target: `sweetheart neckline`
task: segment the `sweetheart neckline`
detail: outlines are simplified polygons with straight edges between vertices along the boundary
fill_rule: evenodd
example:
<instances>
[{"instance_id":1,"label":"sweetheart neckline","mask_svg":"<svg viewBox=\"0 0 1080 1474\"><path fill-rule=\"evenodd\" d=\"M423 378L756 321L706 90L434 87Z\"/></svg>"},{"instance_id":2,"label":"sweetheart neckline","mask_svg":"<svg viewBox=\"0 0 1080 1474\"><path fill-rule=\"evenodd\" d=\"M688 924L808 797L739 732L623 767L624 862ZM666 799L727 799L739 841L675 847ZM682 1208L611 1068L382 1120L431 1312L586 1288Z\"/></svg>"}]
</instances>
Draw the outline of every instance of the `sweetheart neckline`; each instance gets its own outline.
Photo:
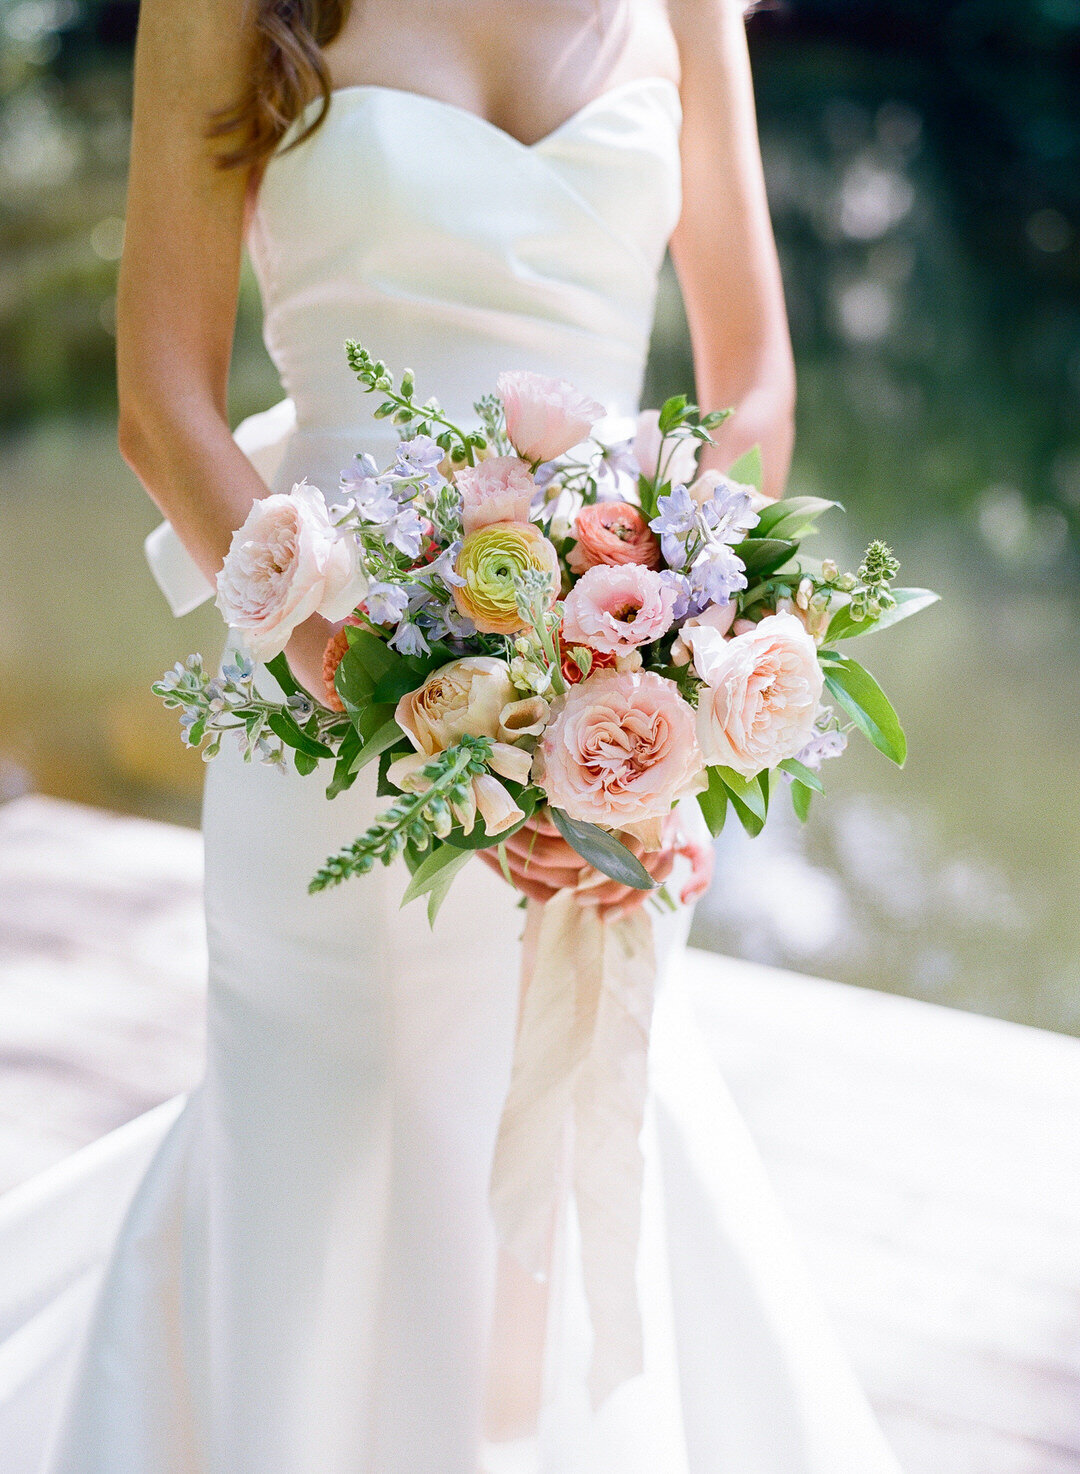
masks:
<instances>
[{"instance_id":1,"label":"sweetheart neckline","mask_svg":"<svg viewBox=\"0 0 1080 1474\"><path fill-rule=\"evenodd\" d=\"M349 95L380 94L418 100L439 110L470 119L483 129L499 137L523 153L533 153L541 150L579 122L596 107L631 89L649 86L662 86L674 93L677 102L681 104L678 85L669 77L654 75L628 79L595 95L538 140L528 144L481 114L455 103L421 92L377 84L350 84L330 90L330 99ZM321 100L315 97L304 111L303 116Z\"/></svg>"}]
</instances>

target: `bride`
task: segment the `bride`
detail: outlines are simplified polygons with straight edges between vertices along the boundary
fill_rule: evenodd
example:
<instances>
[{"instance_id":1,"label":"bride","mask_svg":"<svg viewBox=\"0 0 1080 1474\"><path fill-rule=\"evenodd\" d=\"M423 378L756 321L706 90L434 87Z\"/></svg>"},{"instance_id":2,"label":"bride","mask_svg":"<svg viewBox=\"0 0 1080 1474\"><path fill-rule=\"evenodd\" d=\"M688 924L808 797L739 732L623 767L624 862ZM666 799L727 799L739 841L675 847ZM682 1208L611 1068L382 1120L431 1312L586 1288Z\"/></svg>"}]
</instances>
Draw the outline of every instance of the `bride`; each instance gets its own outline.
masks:
<instances>
[{"instance_id":1,"label":"bride","mask_svg":"<svg viewBox=\"0 0 1080 1474\"><path fill-rule=\"evenodd\" d=\"M590 1332L572 1200L561 1203L550 1272L539 1284L497 1248L488 1198L492 1156L514 1048L522 915L497 869L468 866L432 932L417 909L399 911L402 878L392 871L311 899L305 882L326 854L370 823L376 803L372 781L327 804L319 787L224 754L209 768L204 815L210 983L206 1079L168 1123L114 1242L65 1387L55 1389L48 1447L18 1465L56 1474L894 1474L895 1464L812 1297L742 1126L689 1018L679 973L690 909L655 922L665 969L653 1026L637 1278L643 1335L616 1387L598 1400L589 1391ZM660 264L669 241L687 306L702 407L737 406L707 457L720 468L760 443L768 491L781 493L792 440L793 368L757 147L748 61L738 0L287 0L143 0L138 44L131 179L118 312L122 449L207 581L216 576L232 534L268 487L229 432L225 399L242 242L247 241L263 293L266 341L295 409L269 489L306 478L329 491L353 454L392 450L392 431L370 421L340 346L356 335L462 419L505 367L564 377L624 419L636 413ZM577 879L581 861L550 831L539 831L509 859L535 906ZM329 625L312 617L287 650L293 673L319 695ZM658 875L682 866L685 893L700 888L705 860L693 841L651 859ZM606 918L626 914L642 897L611 884L590 892Z\"/></svg>"}]
</instances>

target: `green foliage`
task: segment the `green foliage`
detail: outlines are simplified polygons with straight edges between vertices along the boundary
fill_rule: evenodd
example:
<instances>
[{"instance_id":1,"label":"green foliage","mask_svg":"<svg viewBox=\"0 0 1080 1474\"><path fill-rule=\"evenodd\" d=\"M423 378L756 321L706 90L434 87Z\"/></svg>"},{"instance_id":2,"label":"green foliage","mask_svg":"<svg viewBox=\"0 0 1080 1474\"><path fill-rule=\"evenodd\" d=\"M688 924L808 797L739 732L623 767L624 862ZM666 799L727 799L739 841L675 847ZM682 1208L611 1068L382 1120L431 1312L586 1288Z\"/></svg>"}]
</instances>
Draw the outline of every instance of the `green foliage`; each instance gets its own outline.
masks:
<instances>
[{"instance_id":1,"label":"green foliage","mask_svg":"<svg viewBox=\"0 0 1080 1474\"><path fill-rule=\"evenodd\" d=\"M461 849L452 844L444 842L433 847L413 871L411 880L402 898L402 906L424 895L429 897L427 909L429 924L433 924L453 880L471 857L472 851Z\"/></svg>"},{"instance_id":2,"label":"green foliage","mask_svg":"<svg viewBox=\"0 0 1080 1474\"><path fill-rule=\"evenodd\" d=\"M890 627L938 602L940 596L931 590L916 588L900 588L892 591L895 603L877 616L856 620L849 605L845 604L834 614L829 624L826 639L830 644L836 640L852 638Z\"/></svg>"},{"instance_id":3,"label":"green foliage","mask_svg":"<svg viewBox=\"0 0 1080 1474\"><path fill-rule=\"evenodd\" d=\"M697 795L698 804L712 836L716 839L723 830L729 804L728 791L717 769L707 768L708 787Z\"/></svg>"},{"instance_id":4,"label":"green foliage","mask_svg":"<svg viewBox=\"0 0 1080 1474\"><path fill-rule=\"evenodd\" d=\"M837 702L848 714L865 737L890 760L902 767L906 759L906 738L893 707L879 685L864 667L851 659L831 651L821 650L820 656L824 669L826 687Z\"/></svg>"},{"instance_id":5,"label":"green foliage","mask_svg":"<svg viewBox=\"0 0 1080 1474\"><path fill-rule=\"evenodd\" d=\"M420 772L428 786L423 791L403 794L358 838L327 859L309 883L309 892L315 893L336 885L354 875L367 874L377 861L387 866L409 846L419 853L425 851L435 838L445 838L452 826L450 803L458 800L472 776L484 772L491 755L491 744L488 739L464 735L456 745L433 757Z\"/></svg>"},{"instance_id":6,"label":"green foliage","mask_svg":"<svg viewBox=\"0 0 1080 1474\"><path fill-rule=\"evenodd\" d=\"M550 811L553 822L569 845L590 865L617 882L638 890L654 890L655 883L648 872L627 847L613 835L594 825L573 820L561 810L553 807Z\"/></svg>"},{"instance_id":7,"label":"green foliage","mask_svg":"<svg viewBox=\"0 0 1080 1474\"><path fill-rule=\"evenodd\" d=\"M814 496L798 496L775 501L762 510L757 526L748 534L748 538L777 538L798 541L815 532L817 520L828 510L841 507L841 503Z\"/></svg>"},{"instance_id":8,"label":"green foliage","mask_svg":"<svg viewBox=\"0 0 1080 1474\"><path fill-rule=\"evenodd\" d=\"M462 464L474 464L476 451L485 448L486 441L483 432L462 430L444 415L437 400L430 398L421 405L416 402L413 372L407 369L402 374L400 387L395 389L393 376L384 361L373 359L369 352L356 340L346 340L345 347L348 363L366 392L382 394L383 398L372 413L376 420L391 418L394 424L408 428L410 434L431 435L441 447Z\"/></svg>"},{"instance_id":9,"label":"green foliage","mask_svg":"<svg viewBox=\"0 0 1080 1474\"><path fill-rule=\"evenodd\" d=\"M800 785L808 788L820 794L825 794L824 786L816 773L795 758L790 758L780 761L779 768L793 777Z\"/></svg>"},{"instance_id":10,"label":"green foliage","mask_svg":"<svg viewBox=\"0 0 1080 1474\"><path fill-rule=\"evenodd\" d=\"M734 462L729 468L728 475L735 481L744 485L750 485L760 492L763 485L763 466L760 445L754 445Z\"/></svg>"}]
</instances>

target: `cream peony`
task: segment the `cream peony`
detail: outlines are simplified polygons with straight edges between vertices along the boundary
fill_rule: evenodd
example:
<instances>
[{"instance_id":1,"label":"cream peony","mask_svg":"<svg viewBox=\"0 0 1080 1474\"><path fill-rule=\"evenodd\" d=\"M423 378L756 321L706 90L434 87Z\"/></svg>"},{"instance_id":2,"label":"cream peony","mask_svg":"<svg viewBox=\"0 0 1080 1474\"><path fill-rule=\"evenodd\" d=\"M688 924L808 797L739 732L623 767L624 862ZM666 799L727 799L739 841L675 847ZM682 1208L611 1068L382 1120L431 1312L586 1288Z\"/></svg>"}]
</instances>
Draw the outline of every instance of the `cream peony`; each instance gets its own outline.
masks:
<instances>
[{"instance_id":1,"label":"cream peony","mask_svg":"<svg viewBox=\"0 0 1080 1474\"><path fill-rule=\"evenodd\" d=\"M658 467L661 444L659 428L659 410L644 410L638 415L636 431L632 445L632 453L643 475L651 480L657 477L658 469L662 469L664 480L673 484L687 484L694 478L699 442L690 438L671 439L665 447L665 467Z\"/></svg>"},{"instance_id":2,"label":"cream peony","mask_svg":"<svg viewBox=\"0 0 1080 1474\"><path fill-rule=\"evenodd\" d=\"M531 501L536 489L536 483L525 465L516 457L493 457L473 466L465 466L456 472L455 484L462 496L462 534L466 536L478 529L497 522L513 522L524 523L529 521Z\"/></svg>"},{"instance_id":3,"label":"cream peony","mask_svg":"<svg viewBox=\"0 0 1080 1474\"><path fill-rule=\"evenodd\" d=\"M605 414L604 407L581 393L566 381L519 370L500 373L497 380L497 391L504 408L507 436L518 455L532 466L555 459L586 438L595 422Z\"/></svg>"},{"instance_id":4,"label":"cream peony","mask_svg":"<svg viewBox=\"0 0 1080 1474\"><path fill-rule=\"evenodd\" d=\"M430 758L454 745L465 734L492 739L491 768L503 777L522 784L528 781L532 760L531 754L514 744L538 718L538 710L521 701L511 682L507 663L494 657L477 656L453 661L432 674L420 688L400 698L394 716L416 750L415 754L396 759L387 770L389 781L399 788L421 792L428 784L421 771ZM524 817L509 791L490 773L473 777L468 798L451 806L458 822L469 833L479 812L490 835L501 833ZM527 714L532 723L522 725Z\"/></svg>"},{"instance_id":5,"label":"cream peony","mask_svg":"<svg viewBox=\"0 0 1080 1474\"><path fill-rule=\"evenodd\" d=\"M671 627L678 589L658 573L639 564L629 563L621 565L596 565L585 572L565 599L561 633L564 644L588 646L603 653L623 654L659 638Z\"/></svg>"},{"instance_id":6,"label":"cream peony","mask_svg":"<svg viewBox=\"0 0 1080 1474\"><path fill-rule=\"evenodd\" d=\"M266 662L282 652L297 626L316 612L334 622L351 614L367 592L369 582L361 561L358 541L350 534L342 535L332 526L322 492L302 481L288 494L274 494L255 501L243 525L234 533L228 554L217 579L217 605L230 630L237 634L253 659Z\"/></svg>"},{"instance_id":7,"label":"cream peony","mask_svg":"<svg viewBox=\"0 0 1080 1474\"><path fill-rule=\"evenodd\" d=\"M569 690L545 732L538 754L539 780L551 803L577 820L620 829L666 815L678 798L694 789L703 765L694 730L694 714L671 681L652 672L623 673L605 669Z\"/></svg>"},{"instance_id":8,"label":"cream peony","mask_svg":"<svg viewBox=\"0 0 1080 1474\"><path fill-rule=\"evenodd\" d=\"M697 738L708 765L728 766L748 779L798 753L810 738L824 685L814 642L800 622L788 613L767 616L751 629L728 640L716 629L705 625L685 630L684 639L692 647L695 670L707 686L700 693L697 717Z\"/></svg>"}]
</instances>

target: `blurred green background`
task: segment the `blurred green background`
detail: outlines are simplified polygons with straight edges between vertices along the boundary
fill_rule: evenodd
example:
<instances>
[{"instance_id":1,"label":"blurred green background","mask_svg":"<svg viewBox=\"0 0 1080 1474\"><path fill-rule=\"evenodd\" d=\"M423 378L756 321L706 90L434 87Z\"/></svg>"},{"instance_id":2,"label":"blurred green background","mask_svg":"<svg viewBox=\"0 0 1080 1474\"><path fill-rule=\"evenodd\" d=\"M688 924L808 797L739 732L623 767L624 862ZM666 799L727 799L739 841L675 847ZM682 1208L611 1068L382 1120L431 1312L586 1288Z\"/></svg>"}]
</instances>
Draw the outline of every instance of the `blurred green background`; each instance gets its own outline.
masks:
<instances>
[{"instance_id":1,"label":"blurred green background","mask_svg":"<svg viewBox=\"0 0 1080 1474\"><path fill-rule=\"evenodd\" d=\"M1080 599L1080 0L786 0L751 20L763 146L799 364L799 430L793 488L839 497L850 515L825 535L850 560L872 534L886 537L904 563L901 581L938 587L945 604L860 649L905 718L913 754L903 775L862 745L826 772L831 793L804 830L778 812L760 841L724 835L714 891L698 912L697 941L750 957L1080 1034ZM173 621L143 565L140 541L158 517L115 451L114 290L123 229L131 54L137 5L86 0L0 0L0 797L31 789L196 824L202 771L147 688L165 666L195 647L214 654L222 633L212 610ZM245 277L230 411L235 420L276 400L279 389L259 338L257 293ZM691 379L677 289L664 278L649 380L649 402Z\"/></svg>"}]
</instances>

